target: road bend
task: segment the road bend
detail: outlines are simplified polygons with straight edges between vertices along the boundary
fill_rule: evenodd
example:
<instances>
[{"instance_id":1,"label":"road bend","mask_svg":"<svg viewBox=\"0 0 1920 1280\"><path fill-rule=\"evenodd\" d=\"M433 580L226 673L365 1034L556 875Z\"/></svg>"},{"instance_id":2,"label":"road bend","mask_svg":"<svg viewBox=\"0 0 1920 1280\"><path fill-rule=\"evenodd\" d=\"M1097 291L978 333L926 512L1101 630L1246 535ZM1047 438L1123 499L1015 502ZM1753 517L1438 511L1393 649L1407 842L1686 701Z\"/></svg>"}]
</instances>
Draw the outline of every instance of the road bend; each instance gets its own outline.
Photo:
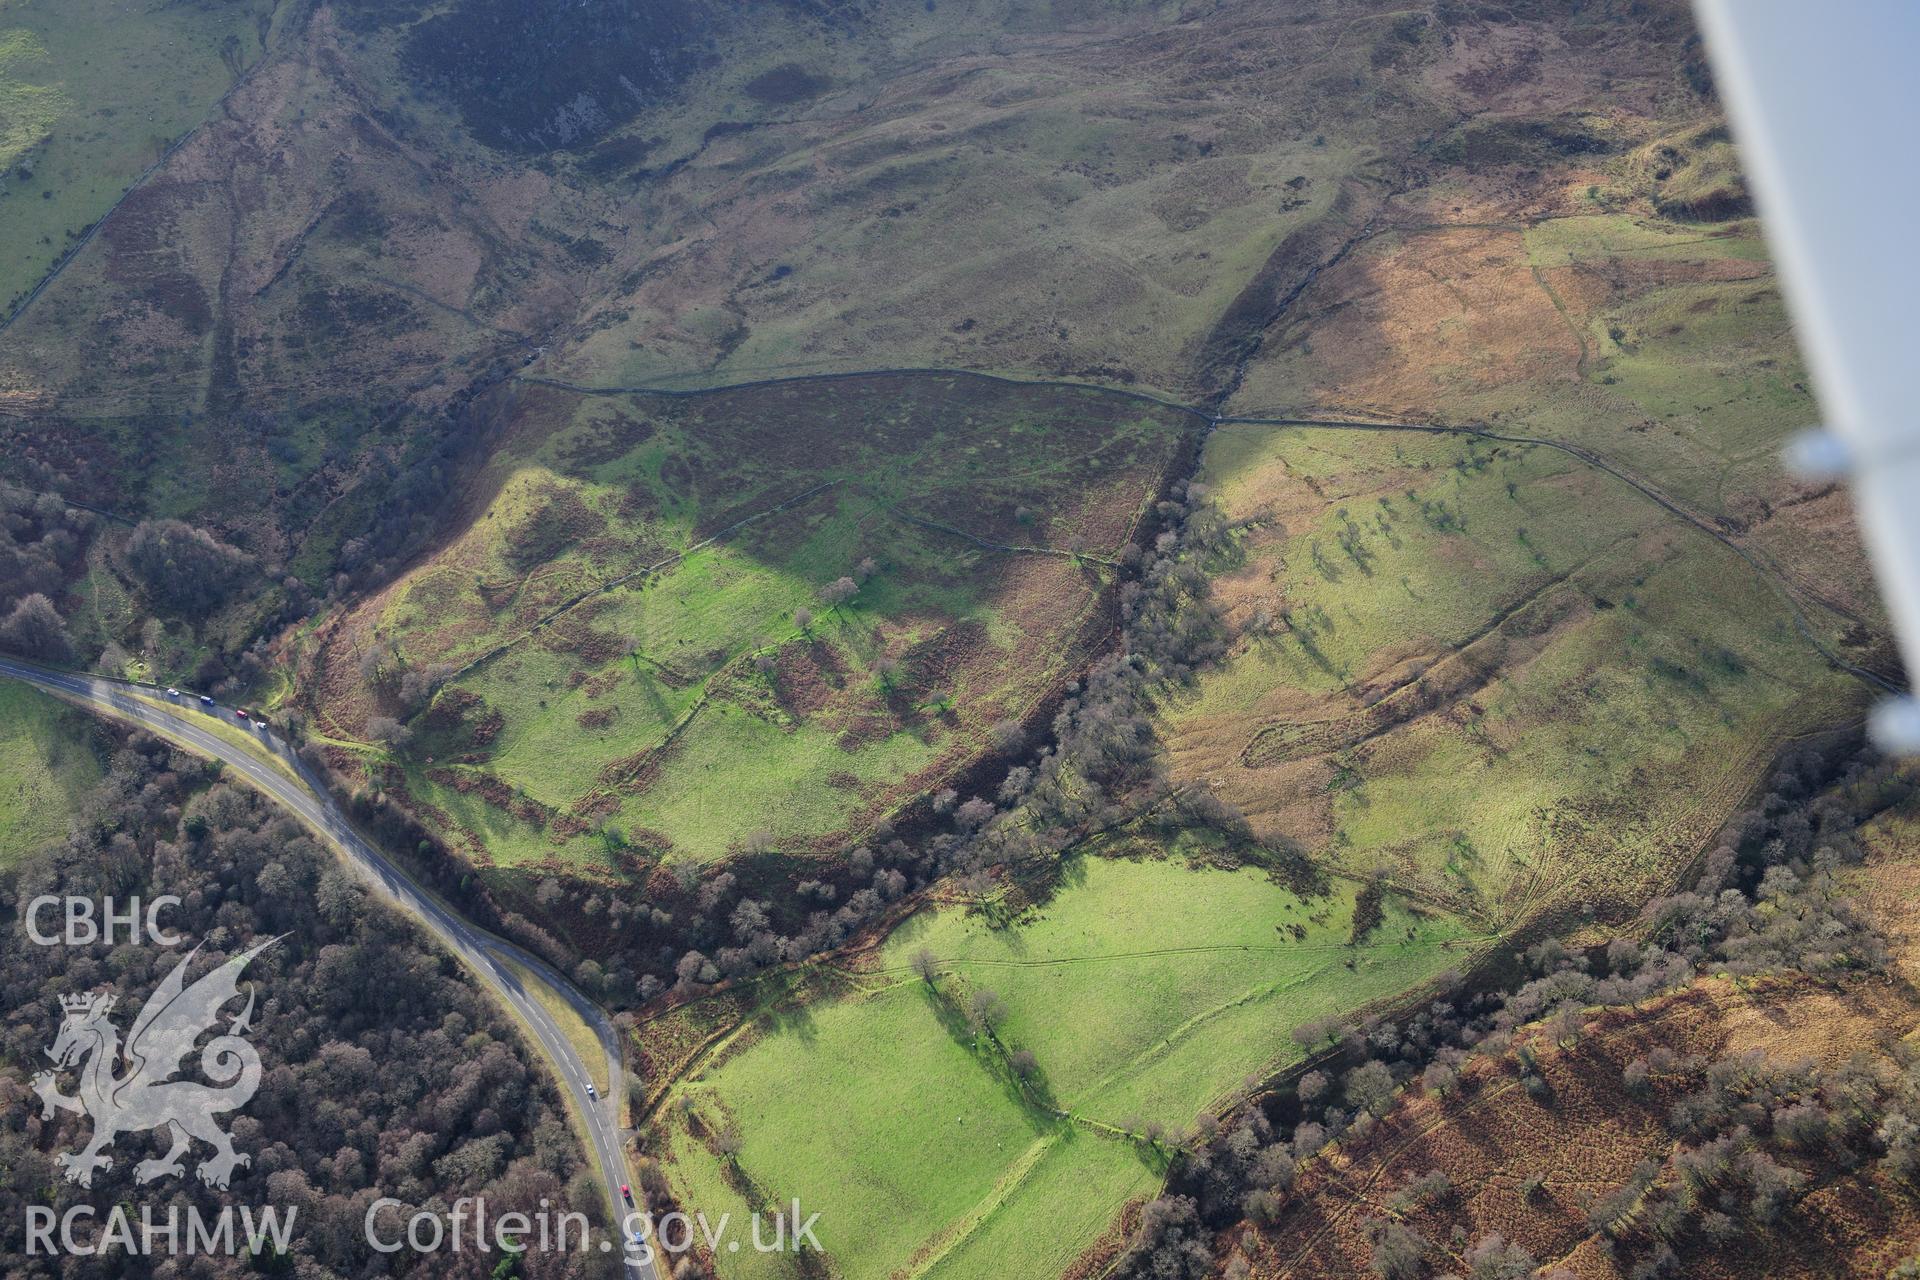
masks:
<instances>
[{"instance_id":1,"label":"road bend","mask_svg":"<svg viewBox=\"0 0 1920 1280\"><path fill-rule=\"evenodd\" d=\"M214 723L243 726L231 708L183 693L176 701L161 690L106 678L52 670L0 656L0 673L101 714L140 726L199 755L215 759L287 810L336 849L376 896L418 920L508 1006L549 1062L561 1088L584 1123L614 1224L622 1224L635 1209L626 1204L620 1188L633 1184L618 1126L617 1100L624 1082L618 1035L606 1014L542 959L470 922L407 875L355 829L339 806L285 741L259 726L244 731L254 740L250 745L213 731ZM551 1014L541 994L569 1005L595 1033L603 1055L607 1090L590 1092L589 1066ZM627 1280L662 1280L649 1250L625 1247L621 1239L603 1239L600 1243L622 1253ZM644 1224L643 1236L652 1241L651 1223Z\"/></svg>"}]
</instances>

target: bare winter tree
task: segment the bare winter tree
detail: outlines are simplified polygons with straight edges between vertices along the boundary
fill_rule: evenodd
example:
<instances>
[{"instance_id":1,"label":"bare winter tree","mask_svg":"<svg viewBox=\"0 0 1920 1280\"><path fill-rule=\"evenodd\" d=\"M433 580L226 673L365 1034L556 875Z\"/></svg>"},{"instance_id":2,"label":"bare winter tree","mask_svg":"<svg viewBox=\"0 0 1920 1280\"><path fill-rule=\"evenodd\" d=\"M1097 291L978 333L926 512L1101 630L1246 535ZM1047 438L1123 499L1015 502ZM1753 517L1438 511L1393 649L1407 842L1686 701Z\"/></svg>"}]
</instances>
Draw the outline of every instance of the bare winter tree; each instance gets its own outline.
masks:
<instances>
[{"instance_id":1,"label":"bare winter tree","mask_svg":"<svg viewBox=\"0 0 1920 1280\"><path fill-rule=\"evenodd\" d=\"M438 690L452 675L455 667L446 663L436 663L407 670L401 677L398 692L399 703L410 713L424 707Z\"/></svg>"},{"instance_id":2,"label":"bare winter tree","mask_svg":"<svg viewBox=\"0 0 1920 1280\"><path fill-rule=\"evenodd\" d=\"M989 1030L1005 1016L1005 1004L1001 997L991 989L983 988L973 993L968 1008L969 1022L976 1036Z\"/></svg>"},{"instance_id":3,"label":"bare winter tree","mask_svg":"<svg viewBox=\"0 0 1920 1280\"><path fill-rule=\"evenodd\" d=\"M1350 1104L1364 1109L1374 1115L1382 1115L1391 1104L1395 1090L1395 1083L1391 1072L1385 1064L1377 1061L1369 1061L1347 1072L1342 1081L1346 1101Z\"/></svg>"},{"instance_id":4,"label":"bare winter tree","mask_svg":"<svg viewBox=\"0 0 1920 1280\"><path fill-rule=\"evenodd\" d=\"M914 972L923 981L931 985L934 981L938 971L938 962L934 953L929 948L923 947L914 953L911 961Z\"/></svg>"},{"instance_id":5,"label":"bare winter tree","mask_svg":"<svg viewBox=\"0 0 1920 1280\"><path fill-rule=\"evenodd\" d=\"M1384 1280L1411 1280L1419 1274L1426 1245L1424 1238L1409 1228L1397 1222L1379 1218L1368 1218L1362 1225L1371 1245L1370 1268Z\"/></svg>"},{"instance_id":6,"label":"bare winter tree","mask_svg":"<svg viewBox=\"0 0 1920 1280\"><path fill-rule=\"evenodd\" d=\"M822 587L820 598L830 609L837 610L858 592L859 586L851 576L844 576Z\"/></svg>"},{"instance_id":7,"label":"bare winter tree","mask_svg":"<svg viewBox=\"0 0 1920 1280\"><path fill-rule=\"evenodd\" d=\"M1466 1252L1465 1258L1468 1268L1467 1280L1529 1280L1535 1273L1535 1260L1527 1250L1506 1240L1497 1232L1482 1239Z\"/></svg>"},{"instance_id":8,"label":"bare winter tree","mask_svg":"<svg viewBox=\"0 0 1920 1280\"><path fill-rule=\"evenodd\" d=\"M411 730L391 716L374 716L367 721L367 732L370 737L390 748L397 749L405 746L411 737Z\"/></svg>"}]
</instances>

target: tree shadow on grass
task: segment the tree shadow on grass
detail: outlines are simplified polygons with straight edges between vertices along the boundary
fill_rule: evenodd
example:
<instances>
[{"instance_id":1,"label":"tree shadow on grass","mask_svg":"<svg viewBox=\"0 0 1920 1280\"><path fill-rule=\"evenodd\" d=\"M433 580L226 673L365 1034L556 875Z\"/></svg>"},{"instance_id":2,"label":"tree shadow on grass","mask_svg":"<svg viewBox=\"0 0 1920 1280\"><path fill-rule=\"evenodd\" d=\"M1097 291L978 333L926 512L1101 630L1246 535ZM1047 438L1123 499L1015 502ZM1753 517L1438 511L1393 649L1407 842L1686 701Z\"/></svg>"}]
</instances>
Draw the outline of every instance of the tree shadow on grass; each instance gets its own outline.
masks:
<instances>
[{"instance_id":1,"label":"tree shadow on grass","mask_svg":"<svg viewBox=\"0 0 1920 1280\"><path fill-rule=\"evenodd\" d=\"M1323 672L1329 675L1338 676L1339 672L1331 661L1319 647L1311 631L1303 629L1296 629L1291 633L1308 659Z\"/></svg>"},{"instance_id":2,"label":"tree shadow on grass","mask_svg":"<svg viewBox=\"0 0 1920 1280\"><path fill-rule=\"evenodd\" d=\"M636 660L631 663L640 695L645 701L651 713L659 724L669 727L675 723L677 717L660 689L660 680L646 667Z\"/></svg>"},{"instance_id":3,"label":"tree shadow on grass","mask_svg":"<svg viewBox=\"0 0 1920 1280\"><path fill-rule=\"evenodd\" d=\"M812 1045L818 1038L818 1027L810 1007L802 1005L782 1007L768 1011L764 1016L768 1031L795 1035L803 1044Z\"/></svg>"},{"instance_id":4,"label":"tree shadow on grass","mask_svg":"<svg viewBox=\"0 0 1920 1280\"><path fill-rule=\"evenodd\" d=\"M828 989L820 991L807 991L797 999L794 992L788 991L769 1001L756 1014L767 1033L790 1033L806 1045L812 1045L818 1039L818 1026L813 1011L815 1000L835 998L846 994L851 985L838 975L830 975L825 979Z\"/></svg>"},{"instance_id":5,"label":"tree shadow on grass","mask_svg":"<svg viewBox=\"0 0 1920 1280\"><path fill-rule=\"evenodd\" d=\"M1016 954L1025 955L1028 949L1024 939L1013 926L1028 911L1043 912L1061 892L1085 886L1088 878L1084 854L1074 852L1061 857L1033 861L1029 868L1015 872L1008 896L1011 901L1003 915L996 915L986 903L978 908L999 935L999 940Z\"/></svg>"},{"instance_id":6,"label":"tree shadow on grass","mask_svg":"<svg viewBox=\"0 0 1920 1280\"><path fill-rule=\"evenodd\" d=\"M1085 854L1077 854L1060 860L1057 865L1057 891L1084 887L1088 880L1088 874Z\"/></svg>"},{"instance_id":7,"label":"tree shadow on grass","mask_svg":"<svg viewBox=\"0 0 1920 1280\"><path fill-rule=\"evenodd\" d=\"M953 982L944 987L935 982L921 981L918 986L922 998L940 1026L971 1058L999 1084L1036 1133L1056 1132L1073 1124L1070 1117L1059 1107L1042 1070L1036 1065L1024 1078L1012 1065L1012 1054L989 1027L976 1034L972 1023L952 992Z\"/></svg>"},{"instance_id":8,"label":"tree shadow on grass","mask_svg":"<svg viewBox=\"0 0 1920 1280\"><path fill-rule=\"evenodd\" d=\"M1161 1143L1131 1136L1128 1140L1135 1156L1141 1164L1157 1177L1164 1177L1172 1167L1177 1152Z\"/></svg>"}]
</instances>

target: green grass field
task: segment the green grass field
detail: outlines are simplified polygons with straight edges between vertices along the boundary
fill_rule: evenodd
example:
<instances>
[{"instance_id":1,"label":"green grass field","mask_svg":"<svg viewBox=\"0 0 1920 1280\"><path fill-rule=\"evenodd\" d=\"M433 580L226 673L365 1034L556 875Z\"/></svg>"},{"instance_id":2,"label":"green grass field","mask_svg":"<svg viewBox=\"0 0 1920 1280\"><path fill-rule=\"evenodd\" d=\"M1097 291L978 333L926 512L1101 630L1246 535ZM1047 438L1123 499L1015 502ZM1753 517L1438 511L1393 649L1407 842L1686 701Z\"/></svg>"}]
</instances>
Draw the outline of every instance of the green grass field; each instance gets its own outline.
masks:
<instances>
[{"instance_id":1,"label":"green grass field","mask_svg":"<svg viewBox=\"0 0 1920 1280\"><path fill-rule=\"evenodd\" d=\"M1332 864L1392 881L1494 927L1579 903L1621 913L1681 873L1784 740L1856 716L1865 694L1814 648L1873 663L1880 618L1844 505L1783 477L1777 454L1787 435L1818 417L1763 241L1751 218L1687 223L1659 213L1724 189L1736 214L1741 181L1722 128L1699 124L1589 160L1585 203L1552 202L1524 219L1374 236L1300 298L1301 323L1269 343L1250 364L1237 402L1244 411L1471 425L1586 448L1736 542L1756 564L1605 470L1550 447L1402 433L1226 426L1210 441L1205 467L1228 514L1254 520L1219 588L1240 635L1228 662L1165 714L1163 733L1178 777L1207 783L1245 809L1263 834L1294 838Z\"/></svg>"},{"instance_id":2,"label":"green grass field","mask_svg":"<svg viewBox=\"0 0 1920 1280\"><path fill-rule=\"evenodd\" d=\"M1207 467L1230 514L1267 513L1244 537L1245 563L1222 579L1221 596L1243 632L1228 662L1164 717L1176 774L1212 782L1249 812L1262 832L1299 839L1357 875L1377 874L1494 926L1552 905L1585 900L1627 904L1675 872L1735 803L1763 757L1788 736L1847 713L1860 694L1809 647L1777 589L1737 555L1615 478L1554 450L1443 437L1247 427L1223 429L1210 444Z\"/></svg>"},{"instance_id":3,"label":"green grass field","mask_svg":"<svg viewBox=\"0 0 1920 1280\"><path fill-rule=\"evenodd\" d=\"M858 993L768 1012L682 1085L664 1109L670 1175L687 1200L707 1208L792 1198L823 1213L819 1234L838 1274L854 1277L906 1274L957 1277L1002 1275L1009 1241L1024 1241L1036 1274L1058 1272L1103 1231L1124 1202L1158 1186L1157 1158L1109 1126L1181 1125L1222 1106L1249 1076L1262 1077L1298 1055L1291 1028L1407 989L1460 961L1475 935L1445 915L1411 914L1390 899L1384 922L1357 946L1350 946L1354 889L1342 883L1323 898L1300 898L1255 868L1194 870L1177 861L1085 857L1070 863L1055 896L1005 929L956 907L924 912L897 929L860 977ZM1008 1050L1030 1049L1040 1062L1035 1095L1016 1088L991 1051L977 1047L957 1011L980 989L998 992L1008 1009L997 1033ZM738 1169L729 1168L689 1126L688 1113L707 1137L731 1124L739 1133ZM720 1259L723 1276L776 1274L767 1259ZM910 958L926 947L940 965L933 987L914 975Z\"/></svg>"},{"instance_id":4,"label":"green grass field","mask_svg":"<svg viewBox=\"0 0 1920 1280\"><path fill-rule=\"evenodd\" d=\"M1560 393L1527 409L1528 429L1595 447L1705 512L1737 511L1738 498L1765 491L1777 478L1777 450L1789 435L1817 418L1806 371L1790 339L1790 324L1756 226L1749 222L1711 228L1599 214L1538 224L1525 234L1528 260L1552 279L1612 278L1620 282L1602 302L1580 317L1588 354L1584 396Z\"/></svg>"},{"instance_id":5,"label":"green grass field","mask_svg":"<svg viewBox=\"0 0 1920 1280\"><path fill-rule=\"evenodd\" d=\"M272 14L273 5L262 0L216 5L151 4L135 0L5 0L0 5L0 316L10 308L173 140L194 126L260 50L259 22Z\"/></svg>"},{"instance_id":6,"label":"green grass field","mask_svg":"<svg viewBox=\"0 0 1920 1280\"><path fill-rule=\"evenodd\" d=\"M0 681L0 867L7 867L64 836L80 799L97 783L103 772L94 728L87 717L57 701L13 681Z\"/></svg>"},{"instance_id":7,"label":"green grass field","mask_svg":"<svg viewBox=\"0 0 1920 1280\"><path fill-rule=\"evenodd\" d=\"M378 709L352 646L378 635L398 647L386 677L440 662L460 669L399 760L408 788L463 843L496 864L607 858L623 839L661 855L712 861L764 834L785 850L804 852L888 813L986 749L993 724L1022 719L1080 656L1121 548L1195 429L1192 420L1101 393L1015 388L941 378L893 377L680 400L531 391L522 405L525 443L499 460L486 509L453 544L365 609L325 658L336 694L326 709L345 725ZM857 592L836 606L822 592L838 578L857 578Z\"/></svg>"}]
</instances>

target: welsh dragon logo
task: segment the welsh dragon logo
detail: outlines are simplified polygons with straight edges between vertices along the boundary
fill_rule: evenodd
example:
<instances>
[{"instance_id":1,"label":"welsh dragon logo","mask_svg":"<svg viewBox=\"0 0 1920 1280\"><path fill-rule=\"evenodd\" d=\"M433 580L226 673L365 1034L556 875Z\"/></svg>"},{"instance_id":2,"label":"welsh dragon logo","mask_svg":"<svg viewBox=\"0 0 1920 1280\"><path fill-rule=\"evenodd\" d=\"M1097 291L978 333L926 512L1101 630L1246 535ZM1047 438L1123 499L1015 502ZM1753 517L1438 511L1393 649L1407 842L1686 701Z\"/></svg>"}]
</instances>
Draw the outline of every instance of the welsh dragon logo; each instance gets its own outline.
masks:
<instances>
[{"instance_id":1,"label":"welsh dragon logo","mask_svg":"<svg viewBox=\"0 0 1920 1280\"><path fill-rule=\"evenodd\" d=\"M78 1095L60 1093L55 1071L40 1071L31 1082L49 1120L58 1109L86 1115L93 1119L93 1138L81 1152L60 1154L56 1160L68 1181L90 1187L95 1169L111 1168L112 1158L102 1153L119 1134L166 1128L172 1145L162 1158L141 1160L134 1171L138 1184L183 1172L182 1160L194 1137L216 1149L214 1155L198 1164L197 1175L210 1187L226 1189L234 1168L250 1164L250 1156L236 1152L230 1135L215 1122L216 1115L240 1108L255 1094L262 1072L260 1056L243 1035L249 1028L255 997L250 984L245 1008L200 1050L200 1070L222 1088L174 1077L202 1034L215 1026L222 1007L238 995L238 977L251 959L280 940L276 937L228 961L186 986L185 975L199 948L185 956L140 1009L124 1047L109 1016L117 999L110 992L61 996L64 1019L56 1040L47 1053L60 1071L79 1065Z\"/></svg>"}]
</instances>

